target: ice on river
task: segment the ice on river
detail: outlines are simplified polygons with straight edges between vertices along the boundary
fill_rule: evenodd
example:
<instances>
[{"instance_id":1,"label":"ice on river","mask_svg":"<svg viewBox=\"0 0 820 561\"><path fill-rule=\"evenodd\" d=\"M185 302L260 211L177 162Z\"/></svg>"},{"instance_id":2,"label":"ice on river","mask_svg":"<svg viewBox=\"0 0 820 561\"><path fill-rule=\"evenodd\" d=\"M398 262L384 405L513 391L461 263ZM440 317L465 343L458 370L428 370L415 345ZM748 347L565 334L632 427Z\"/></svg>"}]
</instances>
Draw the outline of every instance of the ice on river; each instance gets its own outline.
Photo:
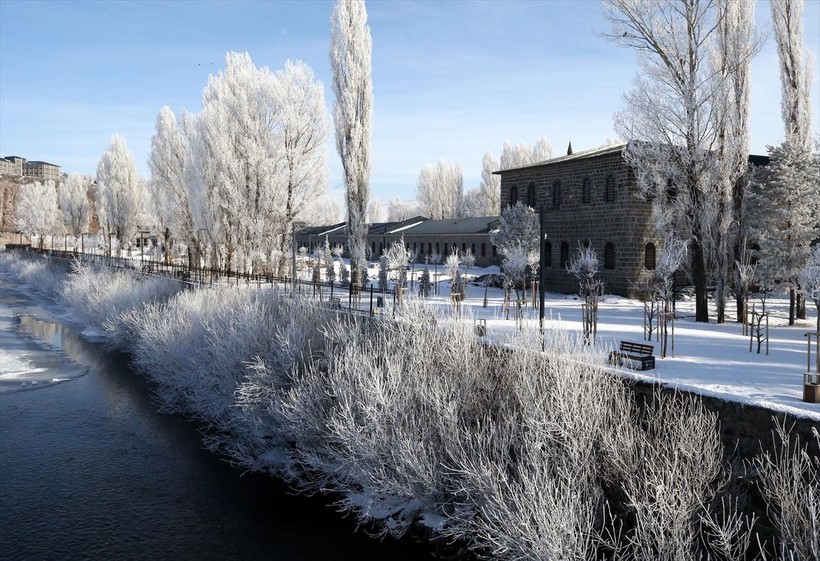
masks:
<instances>
[{"instance_id":1,"label":"ice on river","mask_svg":"<svg viewBox=\"0 0 820 561\"><path fill-rule=\"evenodd\" d=\"M22 313L30 311L32 300L6 277L3 281L3 289L0 298L0 393L41 388L74 379L87 373L87 368L71 360L65 351L67 341L61 324Z\"/></svg>"}]
</instances>

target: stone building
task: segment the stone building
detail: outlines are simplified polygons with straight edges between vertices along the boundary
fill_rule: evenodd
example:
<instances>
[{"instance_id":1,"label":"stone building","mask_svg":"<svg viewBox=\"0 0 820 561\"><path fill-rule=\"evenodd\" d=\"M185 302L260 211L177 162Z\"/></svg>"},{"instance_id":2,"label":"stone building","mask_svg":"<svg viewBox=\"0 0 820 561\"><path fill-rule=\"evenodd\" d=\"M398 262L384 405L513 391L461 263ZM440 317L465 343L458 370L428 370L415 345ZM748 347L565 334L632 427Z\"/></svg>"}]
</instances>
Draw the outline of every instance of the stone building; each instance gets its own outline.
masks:
<instances>
[{"instance_id":1,"label":"stone building","mask_svg":"<svg viewBox=\"0 0 820 561\"><path fill-rule=\"evenodd\" d=\"M622 143L551 159L537 164L495 172L501 176L501 203L503 208L520 200L537 210L544 209L546 238L544 242L546 290L567 293L578 291L578 281L566 272L566 265L580 244L592 246L603 263L598 276L605 282L605 292L622 295L634 295L633 285L643 271L654 268L660 244L651 220L651 204L637 197L635 175L623 159L626 144Z\"/></svg>"},{"instance_id":2,"label":"stone building","mask_svg":"<svg viewBox=\"0 0 820 561\"><path fill-rule=\"evenodd\" d=\"M497 228L499 216L453 219L431 220L421 215L399 222L387 222L370 224L367 236L368 258L373 261L378 260L384 250L394 242L403 239L406 247L416 255L415 262L422 263L429 254L438 254L444 258L451 253L454 248L463 253L470 249L476 259L476 265L482 267L500 264L501 257L491 242L490 233ZM333 246L337 244L347 246L348 231L345 222L329 226L300 228L296 233L296 242L299 247L315 248L324 244L325 238Z\"/></svg>"},{"instance_id":3,"label":"stone building","mask_svg":"<svg viewBox=\"0 0 820 561\"><path fill-rule=\"evenodd\" d=\"M0 159L0 175L16 177L25 177L32 178L44 181L51 180L59 182L61 177L60 166L41 161L29 161L24 158L17 156L8 156Z\"/></svg>"}]
</instances>

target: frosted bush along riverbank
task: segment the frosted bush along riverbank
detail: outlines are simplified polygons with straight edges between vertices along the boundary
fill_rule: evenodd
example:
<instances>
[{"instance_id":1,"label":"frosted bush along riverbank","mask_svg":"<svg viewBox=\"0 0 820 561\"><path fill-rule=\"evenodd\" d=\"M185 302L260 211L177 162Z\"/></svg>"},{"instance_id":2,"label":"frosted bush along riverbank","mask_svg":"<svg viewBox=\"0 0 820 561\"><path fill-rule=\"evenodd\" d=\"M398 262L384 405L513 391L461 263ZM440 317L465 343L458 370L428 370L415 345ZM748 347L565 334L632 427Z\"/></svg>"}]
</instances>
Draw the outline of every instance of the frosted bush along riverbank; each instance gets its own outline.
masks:
<instances>
[{"instance_id":1,"label":"frosted bush along riverbank","mask_svg":"<svg viewBox=\"0 0 820 561\"><path fill-rule=\"evenodd\" d=\"M332 491L342 506L385 533L402 534L416 524L428 525L436 535L455 539L478 553L502 559L816 559L820 550L820 465L817 456L781 445L782 452L753 460L758 469L724 456L715 416L693 397L656 395L652 404L638 407L624 383L603 365L604 356L577 343L564 332L547 333L543 341L537 331L523 331L514 348L489 347L473 335L471 322L454 320L411 298L398 310L395 320L351 318L271 290L220 288L180 292L130 272L104 273L83 267L66 277L60 289L67 303L107 333L153 381L163 408L195 417L207 427L207 444L246 468L273 473L305 491ZM750 497L765 499L765 509L751 509ZM760 473L754 485L737 485ZM777 530L758 536L767 525Z\"/></svg>"}]
</instances>

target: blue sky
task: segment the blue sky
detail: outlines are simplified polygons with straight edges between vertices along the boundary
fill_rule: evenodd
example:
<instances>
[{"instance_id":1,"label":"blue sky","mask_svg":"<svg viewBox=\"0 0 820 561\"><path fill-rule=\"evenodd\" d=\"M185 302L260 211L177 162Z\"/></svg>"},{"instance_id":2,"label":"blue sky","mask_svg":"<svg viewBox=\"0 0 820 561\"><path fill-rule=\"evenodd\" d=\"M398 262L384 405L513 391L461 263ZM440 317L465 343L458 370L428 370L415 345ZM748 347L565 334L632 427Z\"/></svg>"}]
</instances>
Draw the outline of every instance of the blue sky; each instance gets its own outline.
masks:
<instances>
[{"instance_id":1,"label":"blue sky","mask_svg":"<svg viewBox=\"0 0 820 561\"><path fill-rule=\"evenodd\" d=\"M489 150L498 158L504 140L532 143L543 135L551 139L555 154L563 154L570 138L576 151L595 147L614 137L612 114L622 108L622 93L628 90L637 68L634 53L608 43L596 33L607 30L599 0L503 1L427 1L372 0L367 4L373 44L374 119L371 197L413 199L420 168L441 158L463 163L466 189L478 185L483 153ZM123 133L143 175L148 176L147 162L157 114L162 106L199 112L201 93L209 75L220 71L227 51L248 51L256 65L281 68L287 59L302 59L324 84L328 112L333 104L328 53L332 2L153 1L58 2L0 0L0 156L16 155L61 165L64 171L92 174L113 133ZM751 150L765 154L765 145L781 143L780 86L774 42L770 39L752 66ZM812 106L815 135L820 129L820 0L806 0L806 43L814 52ZM331 136L328 143L332 194L342 194L341 168ZM757 2L758 27L769 26L769 3Z\"/></svg>"}]
</instances>

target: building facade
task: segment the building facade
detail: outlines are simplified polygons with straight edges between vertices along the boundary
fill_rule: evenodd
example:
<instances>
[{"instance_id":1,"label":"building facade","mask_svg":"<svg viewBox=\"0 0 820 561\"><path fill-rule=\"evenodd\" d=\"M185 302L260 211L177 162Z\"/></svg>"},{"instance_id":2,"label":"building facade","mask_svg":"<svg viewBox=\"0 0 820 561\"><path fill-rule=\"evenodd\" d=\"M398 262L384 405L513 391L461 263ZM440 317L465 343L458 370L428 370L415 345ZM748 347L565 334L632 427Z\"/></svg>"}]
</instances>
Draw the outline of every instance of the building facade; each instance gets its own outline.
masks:
<instances>
[{"instance_id":1,"label":"building facade","mask_svg":"<svg viewBox=\"0 0 820 561\"><path fill-rule=\"evenodd\" d=\"M632 296L637 292L633 285L647 269L653 269L662 244L654 232L651 203L638 198L634 174L624 160L625 143L556 158L532 165L495 172L501 177L501 208L521 201L544 214L546 237L544 241L546 290L570 294L578 290L578 281L567 272L566 265L581 245L593 247L602 263L599 274L607 293Z\"/></svg>"},{"instance_id":2,"label":"building facade","mask_svg":"<svg viewBox=\"0 0 820 561\"><path fill-rule=\"evenodd\" d=\"M0 175L16 177L29 177L41 180L52 180L56 182L60 181L61 176L60 167L51 163L40 161L29 161L24 158L17 156L8 156L0 159Z\"/></svg>"},{"instance_id":3,"label":"building facade","mask_svg":"<svg viewBox=\"0 0 820 561\"><path fill-rule=\"evenodd\" d=\"M368 259L375 261L379 259L383 251L396 241L403 240L406 248L414 254L414 263L422 263L430 256L439 256L443 261L455 248L461 255L470 250L475 257L476 266L483 267L500 264L501 257L491 241L491 232L497 228L499 216L456 219L431 220L421 215L401 222L372 223L368 228L367 239ZM298 247L315 248L322 246L327 238L331 246L339 244L347 248L348 231L345 223L322 227L305 227L296 231L296 242Z\"/></svg>"}]
</instances>

